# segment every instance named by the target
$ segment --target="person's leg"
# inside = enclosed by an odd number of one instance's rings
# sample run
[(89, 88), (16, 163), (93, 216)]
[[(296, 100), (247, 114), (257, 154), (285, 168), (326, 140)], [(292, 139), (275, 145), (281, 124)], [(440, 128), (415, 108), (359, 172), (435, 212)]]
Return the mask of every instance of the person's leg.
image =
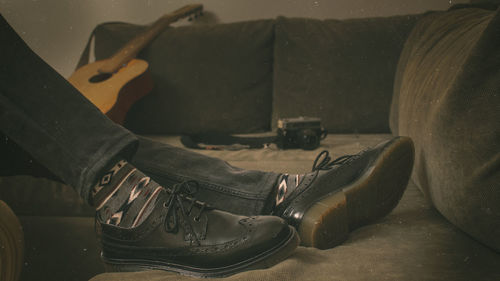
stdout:
[[(0, 17), (0, 25), (3, 42), (0, 46), (0, 53), (3, 63), (0, 73), (0, 107), (1, 111), (0, 128), (2, 139), (0, 149), (7, 155), (17, 155), (13, 157), (4, 157), (0, 162), (0, 174), (21, 173), (60, 179), (75, 188), (87, 202), (91, 186), (97, 181), (98, 173), (113, 161), (117, 162), (120, 157), (129, 161), (137, 145), (136, 137), (128, 131), (112, 122), (56, 72), (49, 67), (35, 54), (28, 48), (4, 20)], [(256, 172), (244, 172), (229, 166), (217, 159), (208, 159), (183, 150), (174, 150), (162, 149), (162, 159), (176, 166), (173, 177), (177, 179), (176, 183), (182, 181), (183, 177), (200, 180), (201, 187), (206, 187), (213, 181), (212, 188), (200, 188), (200, 198), (216, 198), (221, 202), (238, 202), (238, 214), (260, 213), (271, 193), (271, 188), (274, 184), (278, 175), (270, 173)], [(147, 155), (150, 145), (140, 145), (144, 148), (141, 159), (156, 158), (154, 154)], [(154, 171), (154, 166), (144, 164), (144, 172)], [(162, 184), (169, 186), (175, 182), (166, 182)], [(183, 169), (183, 162), (185, 168), (188, 164), (192, 169)]]
[(348, 155), (335, 159), (330, 159), (327, 152), (322, 152), (317, 158), (310, 173), (297, 175), (244, 170), (230, 165), (225, 161), (139, 137), (139, 148), (131, 162), (161, 184), (171, 184), (188, 180), (195, 180), (200, 183), (199, 194), (203, 194), (204, 200), (217, 208), (238, 214), (253, 215), (272, 214), (286, 219), (288, 223), (298, 229), (303, 246), (311, 246), (325, 249), (335, 246), (347, 239), (348, 233), (356, 228), (367, 224), (387, 214), (396, 206), (405, 190), (412, 169), (414, 153), (411, 138), (397, 137), (354, 155)]
[[(158, 142), (139, 136), (139, 149), (130, 162), (140, 170), (165, 186), (169, 186), (193, 179), (199, 183), (199, 190), (196, 196), (220, 209), (243, 215), (270, 214), (274, 205), (275, 186), (280, 175), (276, 173), (246, 170), (232, 166), (225, 161)], [(64, 182), (36, 160), (16, 143), (0, 131), (0, 155), (4, 156), (0, 160), (0, 176), (27, 175), (46, 178), (60, 182)]]
[(136, 137), (124, 128), (117, 126), (105, 116), (62, 77), (32, 52), (13, 30), (4, 19), (0, 17), (0, 33), (1, 37), (0, 56), (2, 63), (0, 70), (0, 130), (30, 154), (35, 159), (67, 183), (74, 187), (83, 198), (88, 200), (89, 190), (96, 180), (99, 172), (105, 168), (114, 157), (129, 159), (135, 151), (137, 144)]
[(239, 214), (247, 215), (270, 214), (275, 202), (276, 187), (280, 174), (269, 172), (247, 170), (235, 167), (222, 160), (155, 141), (139, 136), (139, 147), (131, 162), (137, 167), (162, 184), (167, 185), (178, 183), (188, 180), (196, 180), (199, 184), (199, 190), (197, 194), (204, 200), (217, 208)]
[(299, 242), (296, 231), (281, 218), (270, 216), (244, 217), (216, 210), (190, 196), (197, 183), (191, 182), (162, 187), (128, 162), (138, 146), (136, 137), (124, 128), (113, 123), (66, 81), (30, 50), (4, 19), (0, 16), (0, 56), (2, 63), (0, 70), (0, 130), (4, 135), (5, 144), (11, 140), (31, 158), (44, 166), (55, 176), (76, 189), (83, 198), (94, 205), (98, 211), (97, 220), (100, 231), (103, 260), (112, 267), (121, 270), (135, 270), (147, 268), (170, 270), (187, 274), (206, 277), (225, 276), (249, 269), (266, 267), (283, 259), (293, 251)]

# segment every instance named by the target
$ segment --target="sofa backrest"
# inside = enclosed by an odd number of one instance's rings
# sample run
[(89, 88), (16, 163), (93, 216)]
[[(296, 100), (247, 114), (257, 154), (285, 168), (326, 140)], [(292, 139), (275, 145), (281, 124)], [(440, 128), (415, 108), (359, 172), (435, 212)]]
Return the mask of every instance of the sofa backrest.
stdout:
[[(145, 49), (138, 56), (149, 62), (154, 82), (154, 88), (152, 92), (133, 107), (127, 117), (125, 126), (137, 133), (166, 134), (210, 132), (245, 133), (269, 130), (271, 112), (272, 84), (272, 64), (274, 33), (274, 20), (262, 20), (227, 24), (185, 26), (166, 29)], [(132, 38), (143, 31), (146, 27), (123, 23), (106, 23), (98, 26), (95, 31), (95, 55), (97, 60), (107, 58)]]
[[(277, 119), (302, 116), (320, 117), (326, 129), (334, 133), (389, 133), (388, 122), (393, 83), (397, 63), (403, 44), (419, 16), (396, 16), (398, 17), (358, 19), (339, 21), (290, 18), (280, 17), (276, 20), (266, 20), (210, 25), (198, 25), (170, 28), (161, 33), (138, 57), (149, 62), (155, 85), (151, 93), (132, 107), (124, 126), (137, 133), (150, 134), (172, 134), (213, 132), (236, 133), (254, 133), (274, 129)], [(95, 55), (97, 60), (107, 58), (133, 37), (143, 31), (146, 27), (123, 23), (104, 23), (95, 28)]]
[(384, 18), (372, 18), (345, 20), (322, 20), (278, 17), (275, 30), (273, 112), (272, 121), (274, 125), (279, 118), (302, 116), (313, 116), (321, 118), (327, 131), (335, 133), (389, 133), (388, 119), (394, 80), (398, 59), (406, 39), (419, 16), (396, 16)]

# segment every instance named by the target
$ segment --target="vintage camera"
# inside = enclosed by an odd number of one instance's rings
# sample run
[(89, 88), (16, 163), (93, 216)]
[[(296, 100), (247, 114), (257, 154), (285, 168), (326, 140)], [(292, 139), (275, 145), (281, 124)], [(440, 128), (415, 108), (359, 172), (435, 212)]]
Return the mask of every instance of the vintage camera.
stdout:
[(299, 148), (306, 150), (312, 150), (316, 148), (320, 145), (320, 141), (326, 137), (327, 131), (322, 128), (320, 118), (302, 117), (294, 118), (279, 119), (277, 126), (277, 144), (280, 149)]

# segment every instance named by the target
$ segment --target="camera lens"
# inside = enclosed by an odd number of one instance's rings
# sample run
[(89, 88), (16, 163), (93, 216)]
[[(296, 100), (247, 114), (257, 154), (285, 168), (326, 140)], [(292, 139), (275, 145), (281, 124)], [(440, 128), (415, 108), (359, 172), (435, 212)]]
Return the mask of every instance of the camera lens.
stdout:
[(318, 147), (319, 145), (319, 137), (314, 130), (307, 129), (302, 132), (303, 133), (299, 137), (300, 144), (299, 144), (302, 149), (307, 150), (312, 150)]

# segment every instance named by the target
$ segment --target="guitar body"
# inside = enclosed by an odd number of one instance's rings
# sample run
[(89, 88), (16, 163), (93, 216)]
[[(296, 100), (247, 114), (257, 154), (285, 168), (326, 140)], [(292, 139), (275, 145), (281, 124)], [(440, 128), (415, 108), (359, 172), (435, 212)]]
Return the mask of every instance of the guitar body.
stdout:
[(177, 20), (193, 15), (198, 16), (203, 9), (203, 5), (199, 4), (189, 4), (170, 14), (163, 16), (154, 23), (143, 33), (135, 37), (110, 58), (85, 65), (79, 68), (69, 77), (68, 81), (84, 95), (89, 100), (112, 120), (117, 123), (123, 125), (126, 115), (131, 106), (138, 100), (150, 92), (153, 87), (152, 79), (148, 69), (148, 63), (142, 60), (136, 59), (136, 55), (164, 29)]
[(84, 95), (88, 99), (112, 120), (119, 124), (123, 124), (127, 112), (134, 103), (152, 90), (153, 84), (148, 68), (148, 62), (137, 59), (132, 59), (124, 66), (120, 68), (117, 72), (112, 74), (102, 73), (98, 71), (103, 66), (108, 63), (108, 60), (102, 60), (89, 64), (83, 66), (78, 69), (69, 77), (68, 81)]

